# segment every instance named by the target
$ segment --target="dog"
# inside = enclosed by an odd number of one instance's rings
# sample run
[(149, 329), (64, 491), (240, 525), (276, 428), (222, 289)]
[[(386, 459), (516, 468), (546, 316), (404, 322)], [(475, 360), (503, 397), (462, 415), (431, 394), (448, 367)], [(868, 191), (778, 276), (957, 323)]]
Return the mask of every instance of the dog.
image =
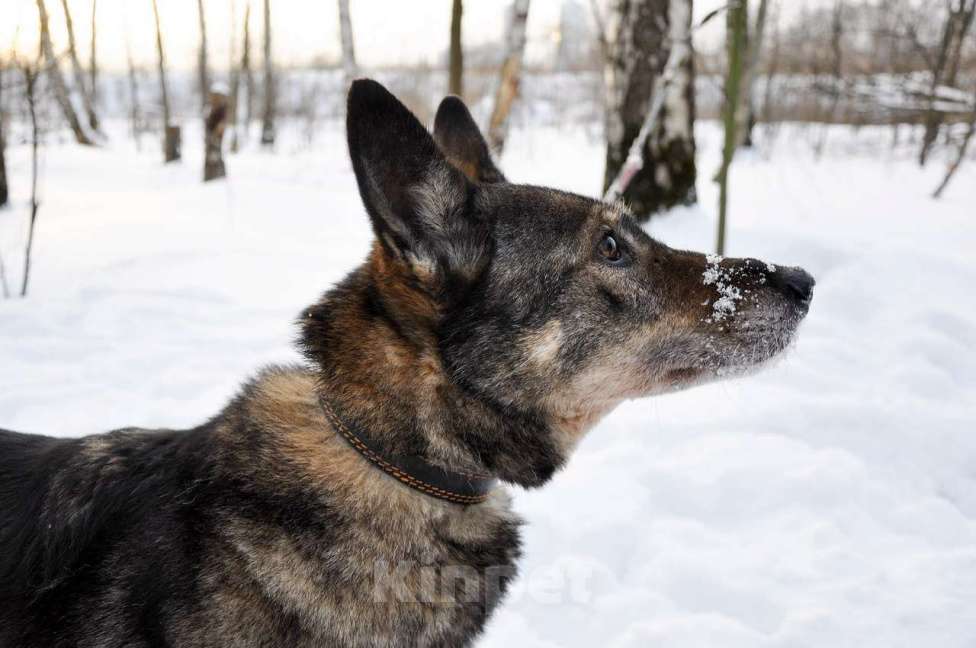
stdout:
[(214, 419), (187, 431), (127, 429), (71, 440), (0, 431), (0, 647), (82, 647), (463, 646), (472, 644), (511, 583), (520, 553), (519, 525), (505, 485), (539, 488), (561, 467), (586, 431), (623, 400), (682, 388), (756, 368), (789, 346), (811, 302), (814, 280), (803, 270), (674, 250), (648, 237), (625, 207), (555, 190), (510, 183), (496, 166), (466, 106), (453, 96), (439, 106), (432, 134), (379, 82), (357, 79), (347, 97), (348, 154), (376, 239), (364, 263), (299, 316), (300, 342), (306, 365), (265, 368)]

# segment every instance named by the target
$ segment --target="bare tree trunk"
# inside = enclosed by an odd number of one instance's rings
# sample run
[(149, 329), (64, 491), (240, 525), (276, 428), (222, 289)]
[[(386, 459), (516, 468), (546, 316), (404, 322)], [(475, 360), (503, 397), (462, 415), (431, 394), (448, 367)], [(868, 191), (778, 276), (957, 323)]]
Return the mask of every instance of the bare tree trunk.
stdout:
[(6, 140), (5, 135), (7, 123), (6, 122), (6, 113), (2, 95), (5, 73), (5, 65), (0, 60), (0, 207), (6, 205), (9, 199), (9, 192), (7, 178), (5, 157), (6, 149)]
[[(5, 159), (6, 140), (5, 137), (7, 122), (6, 118), (7, 114), (3, 98), (2, 92), (5, 79), (6, 65), (3, 61), (0, 61), (0, 207), (6, 206), (9, 199)], [(10, 291), (6, 276), (6, 269), (1, 255), (0, 257), (0, 288), (5, 299), (10, 298)]]
[(208, 104), (210, 89), (210, 84), (208, 64), (207, 41), (206, 20), (203, 0), (198, 0), (198, 16), (200, 40), (200, 44), (198, 54), (198, 78), (201, 106), (206, 108)]
[[(694, 133), (694, 68), (691, 41), (691, 2), (687, 0), (615, 0), (609, 14), (607, 38), (608, 62), (605, 73), (607, 85), (606, 112), (607, 151), (604, 179), (605, 192), (610, 196), (612, 187), (624, 178), (626, 189), (621, 195), (639, 217), (647, 218), (656, 212), (680, 204), (689, 204), (696, 200), (696, 174)], [(636, 151), (633, 144), (643, 139), (643, 144)]]
[(463, 96), (463, 60), (462, 37), (462, 22), (463, 4), (462, 0), (453, 0), (450, 33), (449, 74), (449, 93), (460, 97)]
[(973, 23), (976, 12), (976, 0), (961, 0), (957, 17), (957, 25), (956, 36), (950, 44), (947, 61), (946, 85), (954, 86), (957, 81), (958, 72), (962, 59), (963, 46), (969, 30)]
[(84, 145), (94, 145), (94, 141), (84, 128), (72, 103), (68, 88), (60, 69), (57, 56), (54, 50), (49, 28), (49, 19), (44, 0), (36, 0), (40, 23), (40, 43), (47, 73), (51, 81), (56, 100), (64, 117), (72, 131), (78, 143)]
[(222, 153), (222, 146), (223, 136), (226, 124), (228, 109), (228, 96), (220, 92), (211, 91), (209, 98), (209, 112), (205, 121), (205, 147), (204, 178), (205, 182), (226, 176), (226, 169)]
[(974, 106), (969, 125), (965, 134), (959, 146), (956, 157), (951, 163), (943, 180), (933, 193), (933, 198), (939, 199), (965, 158), (967, 152), (971, 141), (976, 131), (976, 96), (974, 96)]
[(151, 0), (155, 22), (158, 60), (158, 65), (163, 118), (164, 141), (163, 139), (164, 159), (166, 163), (181, 160), (181, 130), (179, 126), (173, 124), (169, 99), (166, 75), (166, 63), (163, 42), (162, 31), (157, 0)]
[[(91, 17), (91, 33), (89, 63), (89, 82), (90, 100), (97, 113), (98, 103), (98, 70), (97, 47), (97, 0), (92, 0)], [(96, 123), (91, 125), (93, 129), (98, 129), (97, 120)]]
[(771, 140), (777, 126), (773, 124), (772, 103), (774, 81), (779, 70), (781, 39), (779, 25), (779, 12), (777, 9), (773, 26), (772, 47), (769, 58), (760, 118), (765, 124), (765, 135), (767, 140)]
[(26, 297), (28, 289), (31, 266), (31, 259), (36, 220), (39, 208), (38, 195), (38, 182), (39, 130), (36, 101), (36, 84), (38, 71), (27, 64), (24, 68), (25, 86), (25, 96), (27, 100), (31, 126), (31, 209), (25, 255), (23, 275), (20, 296)]
[(128, 33), (126, 31), (125, 38), (125, 42), (127, 69), (130, 108), (129, 113), (131, 133), (136, 143), (137, 150), (141, 150), (141, 129), (142, 113), (138, 93), (138, 81), (135, 67), (132, 56)]
[(756, 120), (756, 109), (754, 95), (755, 80), (759, 72), (763, 44), (768, 10), (768, 0), (760, 0), (753, 31), (749, 40), (748, 55), (744, 71), (743, 92), (744, 111), (740, 119), (741, 129), (739, 134), (740, 146), (752, 147), (752, 133)]
[(829, 127), (835, 120), (837, 109), (841, 96), (841, 86), (843, 79), (843, 49), (842, 45), (843, 29), (843, 0), (835, 0), (834, 8), (832, 14), (830, 43), (831, 47), (831, 85), (829, 92), (829, 105), (819, 135), (814, 145), (814, 153), (817, 158), (821, 157), (826, 141), (827, 131)]
[(240, 130), (243, 139), (247, 138), (251, 124), (253, 120), (254, 108), (255, 87), (250, 56), (250, 22), (251, 4), (249, 0), (245, 3), (245, 9), (243, 25), (241, 71), (244, 81), (246, 96), (243, 124)]
[(340, 35), (342, 54), (343, 76), (344, 87), (347, 91), (358, 73), (354, 46), (354, 42), (349, 4), (349, 0), (338, 0), (338, 4)]
[[(2, 94), (5, 74), (6, 71), (4, 62), (0, 61), (0, 208), (7, 204), (9, 198), (7, 180), (5, 158), (5, 153), (6, 141), (5, 137), (6, 119), (6, 112)], [(6, 276), (6, 271), (2, 256), (0, 256), (0, 288), (5, 299), (10, 298), (10, 291)]]
[(86, 80), (77, 50), (72, 18), (67, 0), (61, 0), (65, 21), (68, 40), (68, 51), (74, 77), (74, 81), (88, 119), (88, 124), (93, 131), (98, 131), (99, 123), (90, 94), (87, 89)]
[(723, 120), (725, 132), (722, 159), (717, 179), (720, 187), (719, 200), (719, 213), (716, 252), (721, 256), (725, 251), (728, 192), (728, 180), (729, 170), (736, 148), (737, 111), (739, 107), (739, 95), (741, 88), (743, 61), (745, 54), (745, 33), (748, 17), (748, 7), (747, 0), (731, 0), (727, 10), (727, 50), (728, 66), (725, 87), (725, 97), (723, 107)]
[(261, 142), (262, 146), (273, 146), (275, 139), (275, 115), (276, 93), (271, 44), (271, 17), (270, 0), (264, 0), (264, 104)]
[[(5, 159), (5, 149), (6, 145), (5, 132), (7, 123), (6, 118), (6, 112), (2, 93), (6, 69), (6, 65), (0, 60), (0, 207), (6, 206), (9, 198)], [(7, 281), (5, 263), (0, 255), (0, 289), (5, 300), (10, 297), (10, 289)]]
[(526, 30), (529, 5), (529, 0), (514, 0), (507, 32), (506, 53), (502, 66), (493, 110), (489, 122), (487, 137), (489, 147), (497, 156), (502, 153), (507, 134), (510, 111), (519, 91), (526, 38)]
[(230, 152), (235, 153), (239, 150), (238, 129), (238, 107), (240, 91), (240, 67), (237, 57), (236, 47), (237, 39), (237, 0), (231, 0), (231, 5), (229, 59), (229, 76), (228, 119), (228, 127), (231, 133)]
[(1, 254), (0, 256), (0, 289), (2, 292), (4, 299), (9, 299), (11, 295), (9, 285), (7, 280), (6, 271), (5, 265)]
[(5, 155), (6, 141), (2, 131), (5, 125), (4, 120), (2, 115), (0, 115), (0, 207), (5, 206), (9, 200), (9, 191), (7, 177)]
[(945, 85), (951, 86), (955, 84), (962, 50), (962, 45), (976, 12), (976, 0), (950, 0), (942, 40), (931, 73), (931, 87), (929, 103), (925, 116), (922, 143), (919, 154), (919, 165), (924, 166), (936, 140), (944, 118), (943, 114), (935, 108), (938, 87)]

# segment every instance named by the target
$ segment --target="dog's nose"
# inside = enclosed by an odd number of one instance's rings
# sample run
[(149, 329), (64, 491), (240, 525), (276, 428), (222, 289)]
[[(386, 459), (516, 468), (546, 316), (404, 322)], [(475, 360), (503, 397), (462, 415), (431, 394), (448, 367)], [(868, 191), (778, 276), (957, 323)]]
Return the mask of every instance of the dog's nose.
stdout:
[(788, 296), (804, 304), (809, 304), (812, 299), (814, 286), (816, 282), (812, 276), (801, 268), (779, 268), (769, 276), (770, 284)]

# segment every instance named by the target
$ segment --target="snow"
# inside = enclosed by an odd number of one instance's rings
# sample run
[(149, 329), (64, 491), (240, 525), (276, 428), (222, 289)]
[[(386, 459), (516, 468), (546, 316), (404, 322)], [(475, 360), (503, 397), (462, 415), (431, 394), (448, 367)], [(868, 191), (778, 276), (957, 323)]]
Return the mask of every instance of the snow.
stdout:
[[(707, 319), (714, 322), (720, 322), (732, 316), (736, 311), (736, 302), (744, 298), (743, 291), (732, 282), (736, 271), (732, 268), (722, 268), (719, 264), (725, 259), (720, 255), (709, 253), (706, 257), (706, 267), (702, 275), (703, 285), (714, 285), (719, 296), (712, 304), (713, 313)], [(765, 276), (760, 280), (765, 283)]]
[[(517, 493), (516, 506), (526, 519), (525, 556), (515, 590), (491, 621), (479, 646), (534, 648), (562, 646), (973, 646), (976, 640), (976, 350), (976, 313), (971, 298), (976, 279), (976, 165), (966, 165), (940, 202), (927, 198), (943, 169), (918, 170), (908, 149), (890, 152), (887, 130), (832, 128), (821, 161), (812, 158), (809, 128), (785, 127), (774, 142), (737, 157), (731, 171), (729, 254), (806, 267), (817, 279), (816, 295), (796, 346), (778, 365), (754, 376), (623, 405), (586, 438), (568, 467), (543, 490)], [(201, 134), (187, 127), (184, 164), (163, 167), (154, 140), (137, 153), (118, 128), (104, 150), (53, 143), (46, 150), (31, 292), (29, 298), (0, 301), (0, 428), (61, 435), (89, 434), (127, 425), (183, 427), (214, 415), (244, 379), (263, 363), (296, 361), (293, 322), (299, 311), (364, 257), (371, 238), (337, 124), (326, 123), (312, 144), (286, 129), (274, 154), (249, 149), (228, 159), (229, 181), (202, 185)], [(514, 128), (501, 164), (510, 178), (597, 195), (602, 174), (601, 145), (582, 128)], [(716, 188), (707, 180), (718, 163), (719, 130), (699, 125), (701, 207), (682, 209), (651, 223), (651, 232), (672, 246), (710, 250), (714, 243)], [(18, 144), (9, 151), (14, 207), (0, 212), (0, 248), (11, 285), (18, 284), (26, 222), (27, 148)]]

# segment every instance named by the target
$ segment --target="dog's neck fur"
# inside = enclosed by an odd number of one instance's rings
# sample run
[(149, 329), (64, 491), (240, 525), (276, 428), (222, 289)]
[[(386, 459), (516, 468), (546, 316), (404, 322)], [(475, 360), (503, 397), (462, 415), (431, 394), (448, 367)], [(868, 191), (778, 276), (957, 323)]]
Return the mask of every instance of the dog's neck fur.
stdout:
[(441, 361), (436, 333), (440, 315), (436, 300), (406, 264), (389, 256), (377, 243), (367, 262), (304, 314), (301, 344), (307, 356), (320, 368), (321, 391), (349, 423), (364, 429), (394, 454), (409, 454), (449, 469), (486, 472), (502, 480), (524, 486), (542, 485), (565, 460), (565, 451), (556, 443), (551, 421), (540, 412), (503, 408), (453, 382)]

